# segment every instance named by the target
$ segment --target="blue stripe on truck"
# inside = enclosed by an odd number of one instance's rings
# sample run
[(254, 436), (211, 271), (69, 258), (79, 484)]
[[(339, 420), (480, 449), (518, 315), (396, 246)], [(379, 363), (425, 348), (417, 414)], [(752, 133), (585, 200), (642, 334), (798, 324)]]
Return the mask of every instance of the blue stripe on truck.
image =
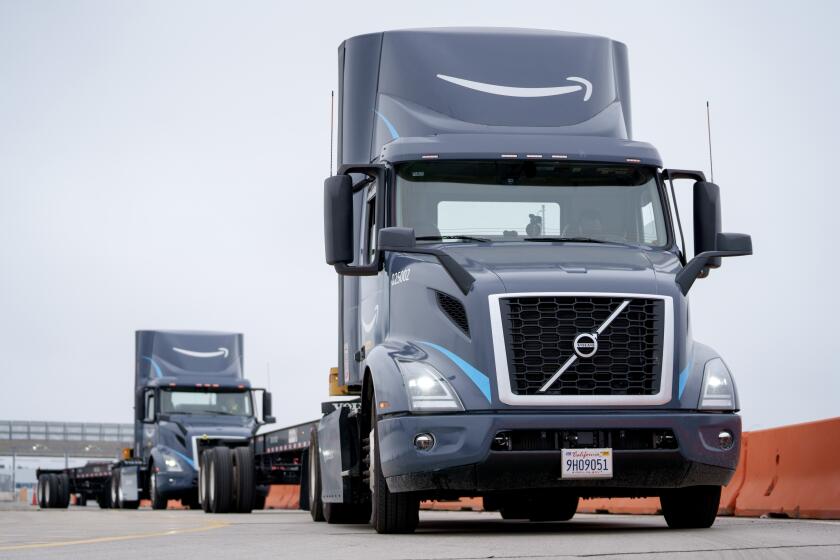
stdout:
[(491, 400), (491, 392), (489, 378), (470, 364), (457, 355), (445, 348), (436, 344), (428, 342), (420, 342), (423, 344), (431, 347), (442, 353), (459, 367), (464, 372), (483, 394), (489, 403)]

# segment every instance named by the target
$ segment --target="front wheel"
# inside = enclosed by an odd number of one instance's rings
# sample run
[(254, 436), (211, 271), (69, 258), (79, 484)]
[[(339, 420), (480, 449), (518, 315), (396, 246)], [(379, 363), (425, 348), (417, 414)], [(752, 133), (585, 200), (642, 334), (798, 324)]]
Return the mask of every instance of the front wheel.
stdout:
[(157, 481), (158, 476), (153, 465), (151, 464), (149, 478), (149, 492), (152, 510), (162, 510), (167, 509), (168, 501), (160, 492)]
[(720, 502), (721, 486), (695, 486), (671, 490), (660, 496), (662, 511), (669, 528), (676, 529), (699, 528), (710, 528), (715, 521)]
[(369, 457), (370, 455), (369, 477), (371, 492), (372, 510), (371, 523), (378, 533), (413, 533), (417, 526), (419, 521), (419, 499), (411, 494), (401, 493), (392, 493), (389, 489), (381, 468), (381, 457), (378, 438), (378, 423), (376, 417), (375, 398), (372, 398), (370, 422), (371, 424)]

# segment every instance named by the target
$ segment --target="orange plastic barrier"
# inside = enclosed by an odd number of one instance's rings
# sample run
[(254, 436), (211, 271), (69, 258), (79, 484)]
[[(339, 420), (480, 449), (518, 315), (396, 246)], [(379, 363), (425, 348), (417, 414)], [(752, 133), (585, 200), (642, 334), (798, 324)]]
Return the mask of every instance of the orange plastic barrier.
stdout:
[(745, 460), (745, 478), (735, 501), (735, 515), (741, 516), (778, 515), (799, 518), (840, 519), (840, 449), (837, 444), (840, 439), (840, 418), (826, 420), (751, 432)]
[(458, 500), (434, 501), (424, 501), (420, 504), (421, 509), (428, 510), (459, 511), (483, 511), (483, 500), (480, 498), (462, 498)]
[(299, 509), (299, 501), (300, 485), (272, 485), (270, 489), (269, 493), (266, 499), (265, 509)]

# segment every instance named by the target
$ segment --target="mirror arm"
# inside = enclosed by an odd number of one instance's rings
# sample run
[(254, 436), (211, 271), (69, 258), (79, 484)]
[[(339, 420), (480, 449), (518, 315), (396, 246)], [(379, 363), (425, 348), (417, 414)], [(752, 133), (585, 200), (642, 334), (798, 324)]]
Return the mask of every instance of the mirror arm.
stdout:
[(751, 255), (753, 251), (707, 251), (697, 255), (690, 261), (686, 264), (684, 268), (677, 273), (675, 280), (679, 286), (683, 295), (687, 295), (688, 292), (697, 278), (702, 274), (709, 260), (715, 257), (727, 257)]

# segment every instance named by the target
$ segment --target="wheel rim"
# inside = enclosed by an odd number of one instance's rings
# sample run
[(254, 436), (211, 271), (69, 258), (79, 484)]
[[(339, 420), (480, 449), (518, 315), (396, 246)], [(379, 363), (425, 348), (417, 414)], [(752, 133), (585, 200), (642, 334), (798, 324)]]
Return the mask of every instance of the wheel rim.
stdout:
[(112, 475), (111, 492), (111, 497), (112, 505), (115, 506), (117, 505), (117, 497), (118, 499), (117, 490), (117, 479), (116, 475)]
[(50, 496), (50, 491), (49, 487), (50, 487), (49, 483), (48, 483), (44, 485), (44, 500), (45, 504), (43, 505), (47, 505), (49, 504)]
[(153, 501), (157, 501), (158, 497), (157, 495), (156, 480), (156, 475), (153, 471), (150, 478), (150, 493)]

